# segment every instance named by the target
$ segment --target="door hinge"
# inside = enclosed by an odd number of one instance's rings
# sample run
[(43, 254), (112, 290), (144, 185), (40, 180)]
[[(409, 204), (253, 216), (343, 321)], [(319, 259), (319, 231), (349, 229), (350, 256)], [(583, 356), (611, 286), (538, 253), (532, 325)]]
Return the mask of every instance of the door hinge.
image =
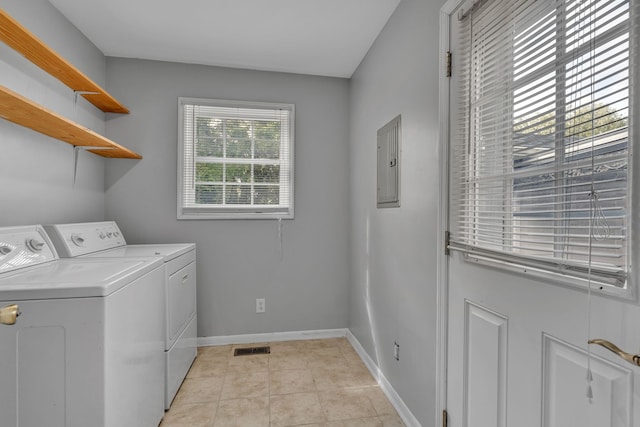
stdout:
[(445, 75), (447, 77), (451, 77), (452, 75), (452, 55), (451, 51), (447, 51), (445, 54), (445, 68), (446, 66)]
[(445, 231), (444, 240), (444, 251), (445, 255), (450, 255), (450, 248), (449, 250), (450, 240), (451, 235), (450, 231)]
[(447, 427), (448, 425), (448, 415), (447, 410), (443, 410), (442, 413), (442, 427)]

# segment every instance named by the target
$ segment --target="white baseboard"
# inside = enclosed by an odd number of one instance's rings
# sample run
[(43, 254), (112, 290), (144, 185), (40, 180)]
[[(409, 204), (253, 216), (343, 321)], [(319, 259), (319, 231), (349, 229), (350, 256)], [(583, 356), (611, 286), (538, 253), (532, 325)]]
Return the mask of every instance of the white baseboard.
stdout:
[(210, 346), (234, 344), (262, 343), (284, 341), (335, 338), (346, 337), (352, 345), (380, 387), (396, 410), (407, 427), (422, 427), (418, 421), (408, 408), (381, 371), (375, 362), (367, 353), (357, 339), (350, 331), (350, 329), (339, 329), (301, 331), (270, 333), (237, 335), (227, 336), (198, 337), (197, 342), (197, 346)]
[(330, 329), (328, 330), (322, 330), (300, 331), (286, 332), (251, 334), (223, 336), (203, 337), (198, 337), (197, 342), (197, 346), (211, 346), (233, 344), (263, 343), (268, 342), (299, 340), (321, 339), (346, 337), (348, 329)]
[(347, 338), (371, 373), (378, 383), (380, 387), (396, 410), (404, 423), (408, 427), (421, 427), (421, 425), (391, 385), (372, 358), (367, 353), (354, 335), (347, 329)]

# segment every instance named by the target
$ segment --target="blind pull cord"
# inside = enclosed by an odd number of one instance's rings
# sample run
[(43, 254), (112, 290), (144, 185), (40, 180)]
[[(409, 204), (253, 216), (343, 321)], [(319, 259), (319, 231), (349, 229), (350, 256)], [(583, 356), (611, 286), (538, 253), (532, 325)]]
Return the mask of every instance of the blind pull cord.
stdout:
[(282, 219), (280, 216), (278, 219), (278, 233), (279, 247), (280, 259), (282, 262), (283, 258), (283, 240)]
[[(588, 282), (587, 305), (587, 333), (588, 339), (591, 339), (592, 285), (592, 240), (599, 241), (608, 238), (610, 234), (609, 226), (603, 212), (602, 207), (592, 182), (589, 197), (590, 214), (589, 219), (588, 262)], [(591, 367), (592, 354), (590, 345), (587, 348), (587, 372), (586, 376), (587, 384), (586, 396), (591, 404), (593, 398), (593, 393), (591, 385), (593, 378)]]
[[(587, 305), (587, 336), (589, 340), (591, 336), (591, 327), (592, 295), (592, 282), (591, 278), (592, 258), (592, 239), (594, 234), (593, 231), (593, 219), (595, 212), (594, 206), (597, 201), (592, 181), (592, 188), (589, 194), (590, 206), (588, 247), (588, 282)], [(586, 396), (591, 404), (593, 400), (593, 392), (591, 384), (593, 380), (591, 365), (592, 354), (590, 346), (587, 346), (587, 370), (586, 377), (587, 385)]]
[(596, 191), (592, 189), (590, 194), (590, 198), (593, 204), (593, 213), (592, 211), (593, 219), (593, 236), (595, 240), (600, 241), (606, 239), (610, 237), (610, 227), (606, 217), (604, 213)]

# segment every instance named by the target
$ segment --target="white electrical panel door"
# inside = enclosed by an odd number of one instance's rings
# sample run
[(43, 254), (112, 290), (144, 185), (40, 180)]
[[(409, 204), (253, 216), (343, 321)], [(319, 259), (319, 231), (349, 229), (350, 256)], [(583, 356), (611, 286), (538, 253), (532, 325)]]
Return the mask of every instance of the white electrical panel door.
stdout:
[(400, 207), (400, 193), (399, 189), (400, 175), (400, 150), (401, 128), (401, 116), (399, 115), (377, 131), (377, 208), (390, 207)]

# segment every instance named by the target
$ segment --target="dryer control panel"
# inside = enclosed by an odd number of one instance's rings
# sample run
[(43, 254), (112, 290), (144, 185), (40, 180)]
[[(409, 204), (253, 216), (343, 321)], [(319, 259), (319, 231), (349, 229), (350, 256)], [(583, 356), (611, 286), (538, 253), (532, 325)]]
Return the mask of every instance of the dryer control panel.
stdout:
[(0, 227), (0, 274), (52, 261), (59, 258), (52, 243), (42, 226), (38, 225), (32, 225), (30, 226)]
[(61, 257), (76, 257), (119, 247), (126, 246), (126, 242), (119, 228), (115, 222), (111, 221), (104, 222), (45, 225), (44, 227), (55, 245)]

